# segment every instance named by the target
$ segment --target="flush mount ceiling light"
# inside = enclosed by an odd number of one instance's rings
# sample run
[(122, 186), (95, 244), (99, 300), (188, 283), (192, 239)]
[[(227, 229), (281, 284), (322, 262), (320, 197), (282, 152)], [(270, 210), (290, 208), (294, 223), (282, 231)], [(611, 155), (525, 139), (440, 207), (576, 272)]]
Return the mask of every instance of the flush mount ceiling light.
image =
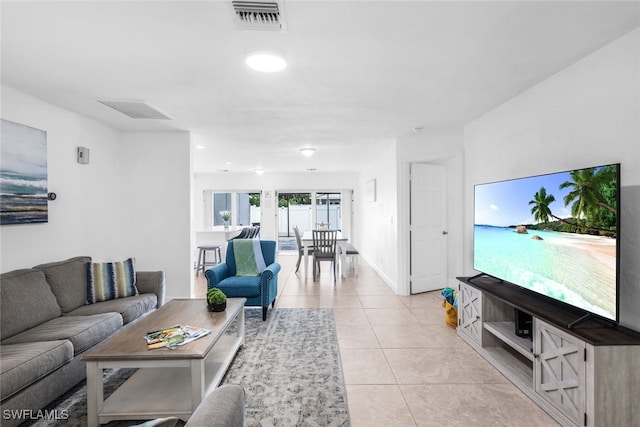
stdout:
[(245, 62), (251, 68), (257, 71), (264, 72), (277, 72), (283, 70), (287, 65), (283, 56), (274, 52), (261, 51), (257, 52), (253, 52), (248, 55)]
[(309, 157), (313, 155), (316, 149), (311, 147), (307, 147), (300, 149), (300, 151), (305, 157)]
[(264, 173), (264, 169), (261, 169), (259, 168), (254, 170), (257, 175), (262, 175)]

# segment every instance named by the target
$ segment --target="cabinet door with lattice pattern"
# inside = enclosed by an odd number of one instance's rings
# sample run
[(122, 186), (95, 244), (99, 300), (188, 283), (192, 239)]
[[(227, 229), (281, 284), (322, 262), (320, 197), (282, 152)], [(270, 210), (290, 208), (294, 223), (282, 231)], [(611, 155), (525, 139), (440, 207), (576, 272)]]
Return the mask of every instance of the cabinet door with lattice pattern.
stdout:
[(478, 290), (463, 283), (460, 283), (458, 299), (458, 316), (459, 324), (458, 328), (459, 332), (463, 334), (481, 346), (482, 342), (482, 293)]
[(535, 318), (534, 320), (534, 380), (535, 392), (548, 402), (554, 406), (578, 426), (584, 425), (586, 399), (585, 388), (586, 365), (585, 358), (585, 343), (569, 334)]

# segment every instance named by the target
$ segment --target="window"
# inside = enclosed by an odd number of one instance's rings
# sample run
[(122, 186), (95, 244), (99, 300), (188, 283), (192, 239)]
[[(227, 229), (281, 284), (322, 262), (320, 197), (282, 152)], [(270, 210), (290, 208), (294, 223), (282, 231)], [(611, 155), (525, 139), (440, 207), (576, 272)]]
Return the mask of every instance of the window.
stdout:
[(328, 224), (329, 229), (342, 230), (341, 199), (341, 193), (315, 193), (316, 203), (316, 224)]
[(233, 222), (232, 197), (232, 193), (213, 193), (213, 226), (219, 226), (224, 225), (224, 221), (221, 217), (220, 214), (221, 211), (228, 211), (232, 212), (232, 224)]
[(243, 226), (259, 225), (261, 218), (260, 202), (261, 192), (211, 192), (205, 197), (210, 197), (210, 201), (211, 213), (207, 212), (207, 218), (205, 218), (205, 223), (215, 226), (221, 226), (225, 224), (219, 213), (222, 211), (231, 211), (231, 216), (230, 225)]
[(259, 225), (261, 220), (260, 199), (260, 193), (237, 193), (237, 199), (236, 206), (237, 210), (236, 215), (237, 220), (236, 224), (246, 226)]

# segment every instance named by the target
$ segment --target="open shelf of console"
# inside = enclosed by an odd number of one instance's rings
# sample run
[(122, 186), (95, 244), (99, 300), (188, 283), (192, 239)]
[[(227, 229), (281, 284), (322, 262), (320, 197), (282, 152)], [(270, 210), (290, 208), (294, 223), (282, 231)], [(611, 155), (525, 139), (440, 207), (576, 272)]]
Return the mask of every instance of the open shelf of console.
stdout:
[[(572, 308), (522, 288), (488, 277), (460, 277), (458, 312), (458, 335), (514, 384), (563, 426), (633, 425), (640, 417), (640, 405), (636, 405), (637, 385), (640, 381), (640, 333), (598, 318), (590, 319), (571, 329), (566, 326), (584, 314), (581, 310)], [(529, 339), (515, 334), (515, 309), (533, 316), (533, 334)]]

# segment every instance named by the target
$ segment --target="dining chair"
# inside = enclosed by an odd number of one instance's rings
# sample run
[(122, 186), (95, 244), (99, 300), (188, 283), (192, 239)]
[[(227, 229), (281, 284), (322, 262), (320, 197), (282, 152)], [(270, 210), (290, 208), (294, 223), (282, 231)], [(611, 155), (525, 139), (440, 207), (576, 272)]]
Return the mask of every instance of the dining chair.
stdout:
[(242, 239), (247, 239), (251, 231), (251, 228), (249, 227), (243, 227), (239, 234), (231, 239), (229, 240)]
[(259, 238), (260, 230), (260, 226), (252, 226), (249, 232), (248, 238), (252, 239), (255, 238)]
[(316, 276), (316, 270), (320, 274), (320, 261), (329, 261), (333, 263), (334, 282), (337, 278), (336, 271), (336, 261), (337, 253), (336, 249), (337, 243), (337, 230), (313, 230), (312, 233), (313, 246), (314, 250), (313, 255), (313, 259), (314, 263), (313, 268), (313, 277), (315, 282)]
[[(302, 257), (304, 256), (304, 247), (302, 243), (300, 232), (296, 224), (293, 228), (295, 236), (298, 249), (298, 260), (297, 260), (295, 272), (297, 273), (298, 272)], [(313, 246), (312, 246), (308, 248), (307, 247), (308, 255), (313, 255)]]

